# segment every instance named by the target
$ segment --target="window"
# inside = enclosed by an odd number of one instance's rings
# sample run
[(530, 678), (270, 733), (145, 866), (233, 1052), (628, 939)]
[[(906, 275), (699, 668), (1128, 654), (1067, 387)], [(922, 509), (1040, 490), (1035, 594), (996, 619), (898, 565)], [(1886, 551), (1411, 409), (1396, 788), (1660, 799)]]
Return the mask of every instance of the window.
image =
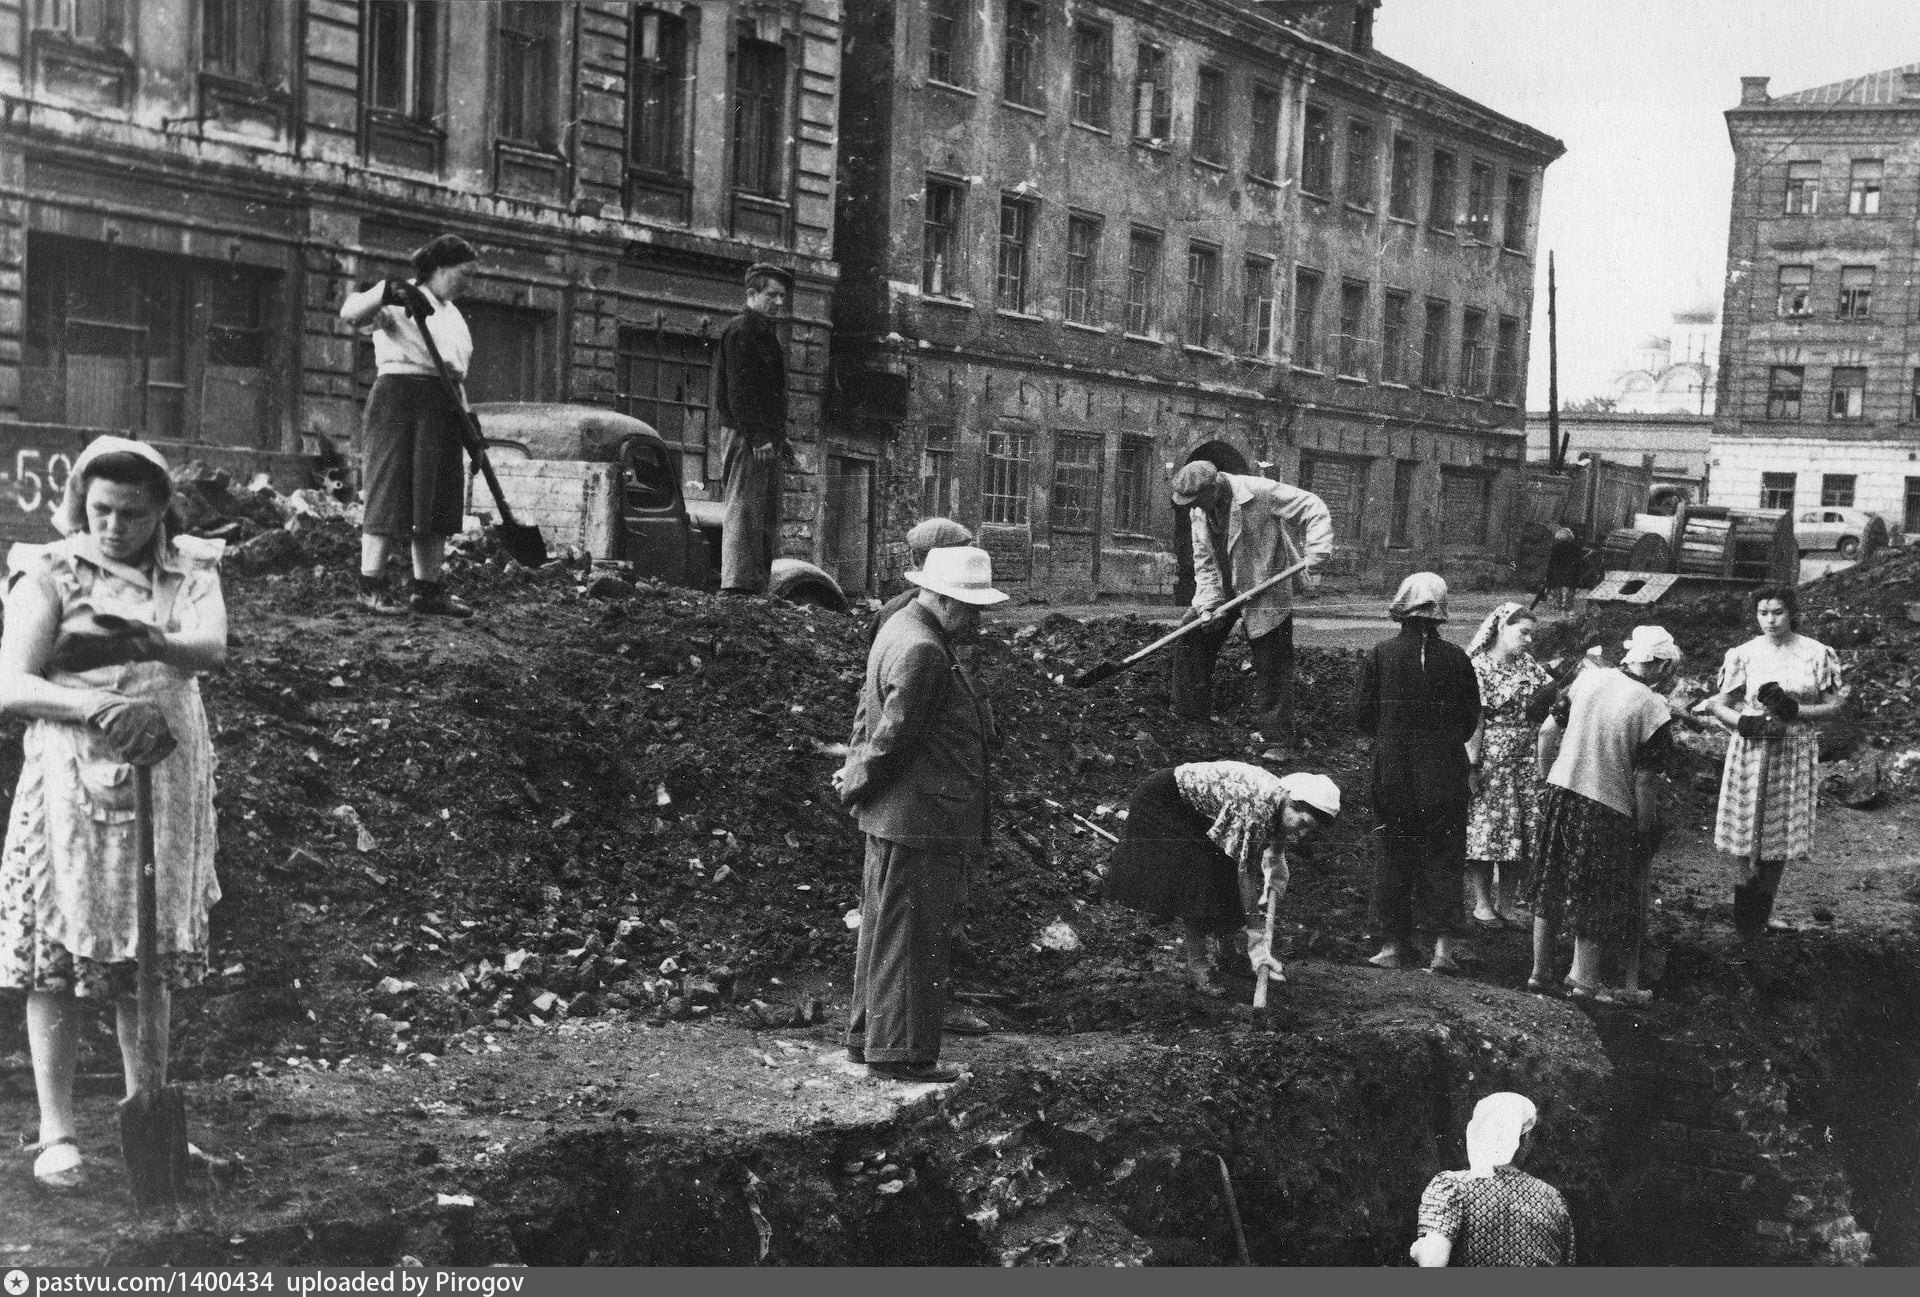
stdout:
[(689, 81), (685, 22), (680, 16), (650, 9), (634, 14), (629, 69), (629, 159), (632, 167), (675, 177), (686, 174), (685, 108)]
[(1063, 432), (1056, 435), (1049, 524), (1053, 530), (1090, 532), (1097, 529), (1103, 437), (1096, 435)]
[(1278, 178), (1278, 133), (1280, 109), (1280, 96), (1276, 91), (1265, 87), (1255, 87), (1251, 101), (1251, 139), (1247, 168), (1250, 175), (1259, 179), (1272, 181)]
[(1030, 283), (1029, 268), (1034, 221), (1034, 204), (1028, 199), (1002, 195), (996, 274), (996, 303), (1000, 309), (1020, 313), (1027, 312)]
[(76, 43), (118, 49), (124, 46), (129, 27), (126, 0), (33, 0), (32, 25), (35, 29), (60, 31)]
[(1864, 417), (1864, 399), (1867, 370), (1862, 367), (1837, 367), (1832, 372), (1829, 411), (1829, 419), (1836, 421), (1858, 421)]
[(1033, 0), (1007, 0), (1005, 8), (1005, 44), (1003, 54), (1003, 99), (1024, 107), (1039, 109), (1044, 107), (1042, 92), (1042, 66), (1044, 31), (1044, 16), (1040, 5)]
[(1462, 395), (1483, 396), (1487, 393), (1488, 374), (1486, 346), (1484, 336), (1485, 312), (1465, 307), (1462, 312), (1460, 347), (1459, 384)]
[(1910, 418), (1920, 420), (1920, 368), (1916, 368), (1913, 372)]
[(1485, 545), (1487, 536), (1490, 495), (1490, 482), (1484, 473), (1441, 468), (1440, 519), (1442, 545)]
[(116, 246), (30, 233), (28, 237), (24, 343), (21, 368), (21, 416), (25, 421), (139, 432), (143, 437), (254, 446), (266, 421), (268, 391), (278, 372), (269, 363), (269, 276), (251, 268), (127, 250)]
[(1506, 249), (1521, 252), (1527, 252), (1532, 178), (1530, 172), (1510, 171), (1506, 179), (1506, 196), (1502, 242)]
[(1784, 205), (1784, 213), (1790, 215), (1811, 215), (1817, 213), (1820, 164), (1817, 160), (1788, 163)]
[(1842, 319), (1864, 319), (1870, 316), (1874, 268), (1870, 266), (1850, 266), (1842, 268), (1838, 308), (1838, 317)]
[(1493, 377), (1493, 396), (1496, 401), (1505, 404), (1518, 404), (1521, 390), (1521, 375), (1519, 367), (1519, 323), (1516, 318), (1503, 316), (1499, 319), (1497, 327)]
[(1426, 302), (1423, 334), (1421, 387), (1431, 390), (1444, 390), (1447, 384), (1448, 371), (1447, 360), (1448, 321), (1451, 305), (1444, 300), (1430, 299)]
[(1794, 508), (1796, 481), (1796, 474), (1789, 472), (1763, 472), (1761, 476), (1761, 489), (1758, 507), (1765, 509), (1780, 509), (1790, 511)]
[(1102, 221), (1097, 217), (1075, 214), (1069, 217), (1067, 237), (1067, 267), (1064, 306), (1066, 320), (1077, 323), (1092, 324), (1094, 310), (1094, 292), (1098, 271), (1098, 247), (1102, 230)]
[(1171, 90), (1167, 51), (1163, 47), (1144, 41), (1137, 45), (1136, 74), (1134, 91), (1133, 134), (1136, 139), (1157, 144), (1164, 143), (1171, 133)]
[(931, 0), (929, 7), (928, 76), (932, 80), (958, 86), (967, 85), (970, 71), (968, 57), (970, 0)]
[(960, 227), (964, 189), (960, 183), (929, 177), (925, 186), (923, 221), (922, 291), (933, 296), (954, 296), (959, 292), (960, 278), (958, 260), (962, 246)]
[(1146, 534), (1150, 531), (1149, 497), (1148, 493), (1151, 469), (1152, 443), (1146, 439), (1123, 435), (1118, 449), (1115, 472), (1115, 514), (1113, 526), (1115, 531), (1133, 534)]
[(1195, 95), (1192, 154), (1196, 159), (1218, 163), (1225, 160), (1224, 129), (1223, 121), (1227, 89), (1225, 75), (1217, 69), (1202, 66), (1198, 72)]
[(1329, 507), (1336, 540), (1359, 541), (1364, 517), (1368, 461), (1303, 454), (1301, 458), (1300, 485), (1320, 498)]
[(733, 185), (737, 191), (778, 199), (782, 192), (784, 137), (784, 102), (786, 86), (786, 52), (783, 45), (741, 37), (736, 48), (735, 94), (733, 105)]
[(1244, 290), (1241, 340), (1248, 354), (1263, 358), (1270, 355), (1272, 347), (1274, 299), (1272, 263), (1262, 259), (1247, 259), (1244, 268)]
[(500, 47), (499, 134), (504, 139), (544, 149), (553, 149), (557, 143), (554, 87), (563, 10), (556, 5), (515, 1), (500, 5), (499, 34)]
[(1302, 150), (1300, 183), (1304, 192), (1323, 195), (1332, 193), (1332, 146), (1329, 120), (1325, 109), (1309, 106), (1305, 112)]
[(1302, 268), (1296, 270), (1292, 365), (1307, 369), (1319, 369), (1319, 340), (1317, 328), (1322, 284), (1322, 277), (1318, 272)]
[(1367, 122), (1355, 120), (1348, 123), (1346, 169), (1346, 201), (1353, 206), (1370, 210), (1374, 207), (1376, 196), (1374, 141), (1371, 125)]
[(1219, 293), (1219, 253), (1217, 248), (1199, 244), (1190, 244), (1187, 262), (1187, 288), (1185, 342), (1187, 346), (1208, 347), (1213, 345)]
[(1783, 265), (1778, 269), (1777, 286), (1777, 313), (1784, 318), (1811, 315), (1811, 296), (1812, 266)]
[(1436, 149), (1432, 155), (1429, 205), (1427, 221), (1430, 228), (1442, 231), (1455, 230), (1457, 219), (1455, 187), (1455, 158), (1451, 153)]
[(1110, 28), (1102, 24), (1080, 21), (1073, 26), (1073, 117), (1076, 122), (1104, 130), (1111, 125), (1111, 86), (1112, 34)]
[(987, 433), (986, 469), (982, 492), (983, 520), (987, 523), (1024, 526), (1029, 524), (1030, 489), (1033, 434), (1025, 431), (993, 430)]
[(622, 327), (617, 337), (615, 405), (619, 411), (650, 423), (670, 449), (681, 481), (717, 482), (719, 463), (708, 466), (709, 403), (711, 388), (712, 344), (698, 337), (663, 333), (651, 328)]
[(1407, 314), (1409, 299), (1407, 293), (1390, 291), (1384, 294), (1380, 356), (1380, 378), (1383, 383), (1401, 384), (1406, 381), (1405, 359)]
[(1410, 547), (1410, 528), (1414, 490), (1420, 465), (1417, 461), (1396, 461), (1393, 502), (1389, 528), (1388, 546), (1395, 548)]
[(1775, 366), (1770, 368), (1766, 417), (1770, 420), (1799, 420), (1801, 413), (1804, 366)]
[(1157, 312), (1156, 293), (1161, 243), (1161, 237), (1156, 233), (1135, 228), (1130, 232), (1129, 241), (1126, 333), (1146, 336), (1154, 325)]
[(1418, 153), (1416, 143), (1407, 137), (1396, 136), (1393, 143), (1392, 167), (1389, 202), (1389, 215), (1408, 221), (1416, 220), (1416, 197), (1418, 181)]
[(437, 22), (441, 6), (422, 0), (370, 0), (367, 12), (367, 27), (370, 104), (423, 124), (432, 121), (437, 106), (438, 42)]
[(955, 474), (956, 452), (956, 433), (953, 425), (929, 425), (926, 430), (921, 465), (920, 509), (923, 517), (956, 517), (958, 513), (957, 479)]
[(1879, 213), (1884, 169), (1882, 159), (1856, 159), (1851, 162), (1849, 184), (1848, 213), (1854, 215), (1874, 215)]
[(203, 0), (202, 19), (202, 60), (204, 69), (238, 80), (261, 84), (270, 81), (270, 19), (275, 16), (275, 7), (257, 0)]
[(475, 356), (484, 358), (485, 364), (476, 366), (466, 379), (466, 393), (472, 402), (537, 401), (549, 396), (542, 386), (553, 367), (545, 361), (544, 331), (547, 315), (463, 298), (459, 307), (472, 335)]
[(1364, 334), (1368, 297), (1368, 285), (1364, 282), (1348, 280), (1343, 282), (1341, 292), (1340, 333), (1338, 339), (1337, 373), (1341, 376), (1363, 378), (1367, 377), (1366, 350)]
[(1920, 478), (1906, 477), (1905, 483), (1902, 531), (1908, 534), (1920, 532)]
[(1471, 163), (1465, 220), (1465, 232), (1468, 238), (1490, 243), (1492, 235), (1493, 170), (1488, 164), (1476, 160)]
[(1825, 474), (1822, 478), (1821, 503), (1823, 508), (1853, 508), (1855, 503), (1856, 474)]

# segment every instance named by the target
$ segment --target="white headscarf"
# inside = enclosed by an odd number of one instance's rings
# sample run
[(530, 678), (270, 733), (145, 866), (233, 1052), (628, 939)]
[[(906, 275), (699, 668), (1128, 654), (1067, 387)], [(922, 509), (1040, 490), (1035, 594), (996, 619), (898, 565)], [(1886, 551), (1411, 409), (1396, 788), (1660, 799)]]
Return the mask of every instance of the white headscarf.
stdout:
[(1514, 614), (1524, 609), (1518, 601), (1507, 601), (1495, 608), (1482, 623), (1467, 647), (1469, 655), (1479, 654), (1491, 648)]
[(1389, 608), (1389, 616), (1398, 621), (1410, 616), (1421, 616), (1436, 622), (1447, 622), (1447, 585), (1442, 577), (1433, 572), (1415, 572), (1403, 580)]
[(1341, 793), (1335, 782), (1325, 775), (1311, 772), (1295, 772), (1281, 777), (1279, 781), (1289, 800), (1312, 808), (1329, 819), (1338, 817), (1341, 809)]
[(1468, 1177), (1491, 1178), (1496, 1168), (1511, 1164), (1525, 1133), (1535, 1125), (1537, 1110), (1532, 1101), (1515, 1092), (1497, 1092), (1480, 1099), (1467, 1128), (1466, 1139), (1469, 1164)]
[(149, 444), (112, 435), (101, 435), (88, 444), (74, 461), (67, 477), (61, 501), (53, 512), (52, 524), (64, 536), (86, 535), (89, 531), (85, 498), (89, 474), (94, 463), (106, 455), (121, 453), (133, 454), (155, 465), (168, 484), (166, 497), (162, 499), (163, 515), (155, 530), (151, 558), (156, 561), (166, 554), (173, 521), (165, 507), (172, 500), (171, 471), (166, 458)]
[(1661, 627), (1654, 625), (1640, 625), (1633, 628), (1629, 639), (1623, 642), (1622, 665), (1631, 665), (1664, 660), (1679, 660), (1683, 655), (1671, 634)]

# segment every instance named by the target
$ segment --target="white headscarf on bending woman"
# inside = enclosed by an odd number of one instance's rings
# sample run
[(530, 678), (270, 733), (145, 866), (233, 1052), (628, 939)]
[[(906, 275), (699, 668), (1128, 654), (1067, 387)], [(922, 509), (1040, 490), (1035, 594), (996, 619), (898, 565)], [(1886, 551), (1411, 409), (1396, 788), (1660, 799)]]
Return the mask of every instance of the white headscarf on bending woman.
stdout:
[(1522, 1095), (1512, 1092), (1497, 1092), (1480, 1099), (1467, 1128), (1466, 1139), (1469, 1164), (1468, 1176), (1474, 1178), (1490, 1178), (1497, 1168), (1512, 1163), (1524, 1136), (1535, 1124), (1537, 1113), (1534, 1103)]

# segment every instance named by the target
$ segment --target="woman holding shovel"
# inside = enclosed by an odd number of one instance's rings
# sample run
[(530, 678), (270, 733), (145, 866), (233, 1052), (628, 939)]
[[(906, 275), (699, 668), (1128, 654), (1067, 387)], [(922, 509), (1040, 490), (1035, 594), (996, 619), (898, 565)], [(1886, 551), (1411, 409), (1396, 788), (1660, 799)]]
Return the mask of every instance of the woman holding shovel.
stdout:
[[(1107, 876), (1107, 898), (1160, 919), (1181, 919), (1188, 979), (1196, 991), (1215, 997), (1225, 994), (1208, 962), (1208, 936), (1224, 938), (1244, 928), (1253, 973), (1278, 974), (1280, 964), (1271, 956), (1270, 899), (1284, 893), (1288, 879), (1283, 851), (1338, 817), (1340, 789), (1325, 775), (1301, 772), (1279, 777), (1259, 766), (1235, 761), (1188, 763), (1153, 773), (1133, 792), (1124, 831)], [(1264, 912), (1259, 920), (1248, 918), (1257, 906)]]
[(455, 304), (477, 266), (478, 253), (461, 237), (443, 233), (411, 254), (414, 279), (390, 278), (346, 298), (338, 314), (345, 323), (372, 335), (377, 375), (365, 412), (365, 496), (358, 603), (375, 615), (394, 615), (406, 611), (387, 589), (386, 569), (394, 540), (410, 537), (413, 587), (408, 606), (415, 613), (460, 618), (470, 617), (473, 608), (448, 593), (442, 576), (446, 539), (460, 532), (464, 516), (463, 427), (464, 382), (474, 349), (467, 324)]
[[(0, 639), (0, 713), (26, 720), (22, 769), (0, 864), (0, 985), (24, 990), (40, 1117), (34, 1176), (47, 1190), (72, 1191), (85, 1182), (72, 1101), (79, 1019), (76, 999), (115, 998), (130, 1098), (154, 1080), (139, 1064), (157, 1055), (164, 1076), (167, 989), (200, 983), (208, 960), (208, 909), (221, 893), (214, 872), (213, 751), (194, 675), (224, 665), (227, 619), (216, 565), (223, 543), (171, 535), (172, 490), (166, 461), (148, 445), (101, 436), (75, 462), (54, 522), (65, 538), (46, 546), (16, 545), (10, 554), (4, 637)], [(157, 849), (151, 942), (143, 940), (140, 889), (143, 828), (149, 826)], [(137, 953), (159, 981), (134, 999)]]
[(1719, 690), (1707, 707), (1731, 732), (1723, 773), (1714, 846), (1739, 861), (1733, 913), (1736, 932), (1744, 942), (1765, 934), (1786, 861), (1810, 855), (1817, 800), (1818, 721), (1838, 714), (1846, 696), (1839, 659), (1833, 649), (1797, 632), (1799, 613), (1796, 592), (1782, 585), (1755, 589), (1749, 601), (1761, 634), (1727, 651), (1719, 678)]

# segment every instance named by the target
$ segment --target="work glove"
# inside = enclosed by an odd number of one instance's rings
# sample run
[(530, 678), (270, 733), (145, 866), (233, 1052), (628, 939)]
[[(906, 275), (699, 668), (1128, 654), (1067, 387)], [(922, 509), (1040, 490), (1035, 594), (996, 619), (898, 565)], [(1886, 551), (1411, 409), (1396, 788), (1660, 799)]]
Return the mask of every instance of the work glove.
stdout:
[(156, 626), (110, 614), (91, 613), (60, 633), (55, 642), (47, 664), (50, 669), (65, 672), (81, 672), (99, 667), (157, 660), (164, 649), (166, 635)]
[(435, 309), (420, 292), (417, 286), (405, 278), (395, 277), (384, 280), (381, 306), (399, 306), (411, 312), (417, 303), (421, 315), (431, 315)]
[(107, 693), (87, 712), (86, 721), (101, 731), (110, 747), (121, 760), (133, 765), (150, 766), (158, 763), (174, 750), (176, 742), (159, 707), (149, 699)]
[(1759, 686), (1755, 694), (1756, 700), (1782, 721), (1791, 722), (1797, 719), (1800, 709), (1799, 701), (1786, 692), (1778, 682), (1769, 681)]
[(1776, 736), (1780, 732), (1778, 723), (1771, 717), (1762, 714), (1741, 715), (1736, 728), (1741, 737), (1749, 739), (1762, 739)]

